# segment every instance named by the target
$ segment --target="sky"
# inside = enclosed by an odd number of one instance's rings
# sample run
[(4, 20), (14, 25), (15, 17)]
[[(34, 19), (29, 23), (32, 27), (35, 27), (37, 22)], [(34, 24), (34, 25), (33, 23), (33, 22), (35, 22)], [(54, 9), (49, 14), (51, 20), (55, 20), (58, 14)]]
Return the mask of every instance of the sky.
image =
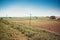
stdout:
[(60, 16), (60, 0), (0, 0), (0, 17), (7, 17), (5, 16), (10, 17), (23, 17), (30, 16), (30, 14), (33, 16), (40, 16), (38, 17), (43, 16)]

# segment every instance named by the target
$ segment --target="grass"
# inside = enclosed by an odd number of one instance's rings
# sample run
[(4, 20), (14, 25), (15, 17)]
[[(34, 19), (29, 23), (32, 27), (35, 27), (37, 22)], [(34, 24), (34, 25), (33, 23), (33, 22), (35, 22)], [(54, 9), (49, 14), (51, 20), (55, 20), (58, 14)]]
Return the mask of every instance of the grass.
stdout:
[[(42, 20), (42, 19), (38, 19), (38, 20), (37, 19), (34, 19), (31, 21), (32, 22), (32, 25), (30, 26), (28, 24), (29, 23), (29, 20), (28, 19), (27, 20), (26, 19), (21, 19), (21, 20), (18, 18), (18, 19), (14, 18), (11, 19), (11, 18), (5, 19), (3, 20), (3, 22), (0, 23), (1, 27), (0, 27), (0, 30), (6, 31), (4, 32), (5, 34), (4, 35), (6, 35), (10, 33), (11, 35), (15, 35), (15, 36), (13, 36), (11, 37), (11, 36), (8, 36), (9, 37), (8, 40), (9, 40), (9, 38), (11, 38), (11, 40), (13, 40), (14, 39), (15, 40), (15, 39), (17, 40), (25, 40), (26, 39), (26, 40), (60, 40), (60, 35), (53, 32), (50, 32), (50, 31), (41, 28), (37, 28), (37, 26), (36, 25), (45, 25), (50, 23), (51, 24), (51, 21), (46, 19), (44, 20), (44, 19)], [(52, 21), (54, 24), (57, 24), (58, 23), (59, 24), (60, 22), (57, 22), (57, 21)], [(2, 40), (4, 39), (4, 37), (3, 36), (0, 36)], [(5, 36), (5, 39), (8, 38)], [(16, 35), (16, 31), (18, 35)], [(8, 25), (7, 23), (9, 23)], [(8, 26), (7, 28), (6, 26)], [(19, 35), (21, 36), (19, 37)], [(14, 39), (14, 37), (16, 38)], [(6, 22), (8, 22), (6, 23)], [(2, 23), (4, 23), (2, 24)], [(4, 26), (3, 25), (4, 24)], [(5, 20), (6, 20), (6, 21)], [(2, 27), (3, 26), (3, 27)], [(36, 26), (36, 27), (35, 27)], [(1, 32), (2, 33), (2, 32)], [(16, 39), (17, 38), (17, 39)]]
[(21, 35), (21, 31), (20, 33), (19, 31), (14, 29), (7, 25), (5, 25), (5, 24), (0, 22), (0, 40), (27, 40), (27, 37), (22, 34)]
[[(60, 33), (59, 31), (60, 29), (59, 30), (60, 26), (60, 22), (59, 22), (55, 20), (53, 20), (46, 18), (35, 19), (31, 19), (31, 26), (30, 26), (30, 22), (29, 24), (30, 20), (29, 19), (25, 19), (21, 18), (23, 19), (17, 18), (10, 18), (12, 19), (9, 18), (7, 19), (5, 20), (7, 20), (11, 23), (16, 24), (21, 26), (30, 27), (31, 27), (36, 28), (34, 27), (39, 28), (47, 28), (51, 30), (56, 32)], [(49, 27), (47, 27), (47, 26), (48, 26)], [(52, 29), (53, 27), (53, 30)], [(57, 29), (57, 30), (56, 31), (56, 29)]]

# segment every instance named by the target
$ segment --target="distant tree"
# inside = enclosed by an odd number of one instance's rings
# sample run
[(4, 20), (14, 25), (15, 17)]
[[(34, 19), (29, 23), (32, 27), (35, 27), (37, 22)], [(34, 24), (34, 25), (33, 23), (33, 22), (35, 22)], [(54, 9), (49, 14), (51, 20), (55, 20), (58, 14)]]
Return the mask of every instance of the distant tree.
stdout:
[(46, 18), (49, 18), (49, 16), (46, 16)]
[(11, 18), (13, 17), (8, 17)]
[(0, 21), (3, 21), (3, 18), (0, 18)]
[(54, 16), (50, 16), (50, 19), (56, 19), (56, 17)]
[(39, 19), (37, 18), (39, 17), (35, 16), (36, 19)]

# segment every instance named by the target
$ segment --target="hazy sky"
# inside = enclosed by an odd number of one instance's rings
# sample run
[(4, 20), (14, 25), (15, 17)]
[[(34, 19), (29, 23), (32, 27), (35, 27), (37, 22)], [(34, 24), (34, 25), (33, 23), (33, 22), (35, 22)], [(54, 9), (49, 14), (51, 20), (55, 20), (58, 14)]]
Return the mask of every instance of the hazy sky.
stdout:
[(52, 15), (59, 16), (60, 16), (60, 1), (58, 0), (0, 0), (0, 17), (10, 16), (13, 17), (20, 17), (29, 16), (31, 12), (32, 16), (50, 16)]

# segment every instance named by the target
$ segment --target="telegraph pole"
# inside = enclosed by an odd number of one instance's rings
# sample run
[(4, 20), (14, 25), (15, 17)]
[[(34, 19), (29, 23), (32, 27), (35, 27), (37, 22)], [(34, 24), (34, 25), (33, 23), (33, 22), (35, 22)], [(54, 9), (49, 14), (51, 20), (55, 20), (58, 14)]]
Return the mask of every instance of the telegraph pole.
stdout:
[(8, 14), (6, 14), (6, 20), (8, 18)]
[(31, 15), (33, 14), (30, 13), (29, 25), (30, 27), (31, 25)]
[(7, 17), (8, 17), (7, 13), (6, 16)]

